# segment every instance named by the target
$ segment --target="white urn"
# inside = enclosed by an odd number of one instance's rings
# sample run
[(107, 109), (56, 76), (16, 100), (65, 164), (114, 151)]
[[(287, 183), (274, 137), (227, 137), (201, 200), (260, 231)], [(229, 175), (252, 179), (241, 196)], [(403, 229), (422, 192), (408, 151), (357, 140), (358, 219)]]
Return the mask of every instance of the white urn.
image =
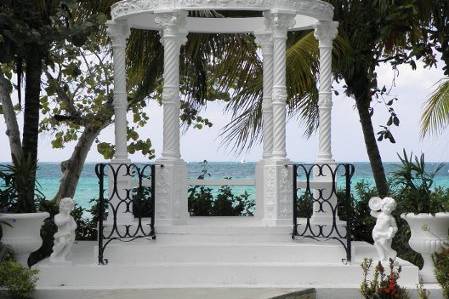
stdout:
[(432, 257), (433, 254), (442, 250), (449, 240), (448, 236), (449, 224), (449, 213), (436, 213), (435, 215), (429, 214), (414, 214), (411, 213), (407, 214), (402, 214), (401, 217), (409, 224), (411, 232), (411, 237), (409, 241), (410, 247), (415, 251), (421, 254), (424, 260), (423, 268), (420, 271), (420, 276), (423, 283), (436, 283), (437, 281), (434, 272), (434, 267)]
[(2, 231), (3, 235), (1, 241), (12, 249), (16, 259), (24, 266), (28, 267), (27, 262), (30, 254), (40, 248), (42, 244), (42, 239), (40, 233), (41, 228), (44, 220), (49, 217), (49, 213), (45, 212), (41, 212), (37, 213), (19, 213), (17, 214), (11, 213), (0, 214), (0, 221), (7, 223), (10, 225), (2, 224)]

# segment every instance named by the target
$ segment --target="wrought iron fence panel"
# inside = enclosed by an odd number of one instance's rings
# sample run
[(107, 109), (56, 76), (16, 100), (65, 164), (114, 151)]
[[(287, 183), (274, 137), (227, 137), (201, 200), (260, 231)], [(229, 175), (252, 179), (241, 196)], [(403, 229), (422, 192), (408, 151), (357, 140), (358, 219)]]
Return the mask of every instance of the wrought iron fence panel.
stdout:
[[(293, 227), (292, 238), (309, 238), (317, 241), (336, 240), (344, 247), (346, 254), (346, 261), (351, 261), (351, 232), (353, 205), (351, 195), (351, 180), (355, 171), (355, 167), (351, 164), (293, 164)], [(318, 218), (320, 213), (330, 215), (331, 222), (322, 223), (313, 220), (314, 213)], [(343, 214), (344, 218), (343, 225), (339, 218), (338, 214)], [(343, 179), (339, 181), (339, 176)], [(301, 186), (297, 185), (299, 181)]]
[[(104, 265), (108, 263), (108, 259), (103, 258), (107, 246), (113, 241), (130, 242), (142, 238), (155, 239), (156, 237), (154, 226), (155, 222), (155, 177), (156, 165), (152, 164), (140, 165), (132, 164), (118, 164), (102, 163), (96, 165), (95, 171), (99, 181), (98, 218), (98, 263)], [(133, 221), (122, 223), (119, 219), (120, 214), (125, 214)], [(108, 178), (108, 189), (105, 188), (105, 178)], [(108, 192), (107, 196), (104, 195), (107, 190)]]

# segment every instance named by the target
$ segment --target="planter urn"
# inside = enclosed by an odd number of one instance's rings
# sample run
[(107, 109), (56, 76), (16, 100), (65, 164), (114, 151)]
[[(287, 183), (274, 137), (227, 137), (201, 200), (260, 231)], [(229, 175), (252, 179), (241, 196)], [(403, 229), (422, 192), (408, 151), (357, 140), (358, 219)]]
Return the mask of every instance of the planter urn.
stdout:
[(435, 215), (429, 214), (414, 214), (411, 213), (407, 214), (402, 214), (400, 217), (407, 221), (411, 231), (411, 237), (409, 241), (409, 244), (412, 249), (422, 255), (424, 262), (423, 268), (420, 271), (420, 278), (423, 283), (437, 283), (437, 282), (434, 272), (434, 267), (432, 257), (433, 254), (442, 250), (449, 242), (448, 234), (449, 226), (449, 213), (436, 213)]
[(2, 238), (2, 242), (13, 250), (14, 255), (18, 262), (27, 267), (28, 266), (27, 262), (30, 254), (40, 248), (42, 244), (42, 240), (40, 232), (44, 220), (49, 217), (49, 213), (45, 212), (40, 212), (36, 213), (17, 213), (19, 214), (10, 213), (0, 214), (0, 220), (9, 224), (10, 225), (2, 225), (2, 230), (3, 234)]

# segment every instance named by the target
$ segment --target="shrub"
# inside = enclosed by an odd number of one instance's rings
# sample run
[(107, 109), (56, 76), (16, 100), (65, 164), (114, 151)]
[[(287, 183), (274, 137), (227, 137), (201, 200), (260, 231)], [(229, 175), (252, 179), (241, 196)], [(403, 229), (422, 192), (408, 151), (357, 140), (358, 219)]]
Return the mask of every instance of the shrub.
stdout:
[(192, 186), (188, 192), (189, 212), (191, 216), (253, 216), (253, 210), (255, 203), (250, 198), (250, 194), (246, 192), (246, 191), (239, 195), (234, 194), (230, 186), (221, 186), (218, 191), (215, 199), (214, 197), (212, 189), (204, 186)]
[(38, 279), (37, 276), (39, 270), (33, 269), (28, 269), (24, 267), (14, 260), (8, 259), (0, 262), (0, 287), (6, 288), (11, 298), (16, 299), (22, 299), (31, 298), (31, 295), (35, 288), (35, 285)]
[(397, 154), (402, 164), (400, 168), (397, 171), (393, 172), (393, 182), (397, 191), (395, 195), (398, 202), (399, 209), (404, 213), (413, 213), (417, 214), (422, 213), (432, 213), (432, 214), (445, 211), (445, 203), (448, 199), (440, 196), (445, 193), (443, 189), (439, 188), (433, 191), (433, 186), (434, 178), (444, 165), (445, 164), (441, 164), (432, 172), (427, 171), (423, 153), (419, 158), (411, 154), (409, 157), (404, 149), (403, 156)]
[(443, 294), (445, 298), (449, 298), (449, 248), (446, 248), (443, 252), (434, 254), (433, 259), (433, 260), (435, 267), (435, 273), (437, 280), (441, 286), (443, 290)]
[(377, 298), (382, 299), (396, 298), (401, 299), (405, 299), (409, 297), (405, 289), (400, 287), (397, 282), (401, 272), (401, 267), (390, 258), (389, 265), (390, 273), (387, 274), (381, 262), (378, 262), (374, 269), (373, 275), (371, 280), (368, 279), (369, 273), (374, 260), (365, 258), (361, 265), (363, 273), (363, 278), (360, 289), (362, 296), (367, 299), (373, 299)]

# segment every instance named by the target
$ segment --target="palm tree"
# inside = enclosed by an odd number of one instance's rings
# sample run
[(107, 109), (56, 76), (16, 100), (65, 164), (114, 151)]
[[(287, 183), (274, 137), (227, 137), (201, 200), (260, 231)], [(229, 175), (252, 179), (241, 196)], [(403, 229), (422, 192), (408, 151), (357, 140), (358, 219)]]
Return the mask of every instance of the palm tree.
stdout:
[[(430, 59), (424, 60), (426, 66), (436, 66), (436, 60), (433, 53), (438, 51), (441, 55), (441, 59), (444, 63), (443, 69), (445, 77), (437, 83), (438, 87), (432, 95), (426, 102), (421, 120), (421, 137), (425, 137), (428, 134), (440, 134), (448, 127), (449, 123), (449, 2), (444, 0), (431, 0), (431, 15), (426, 18), (422, 25), (423, 36), (423, 40), (418, 43), (416, 48), (418, 55), (422, 52), (430, 53)], [(425, 47), (422, 46), (424, 43)]]
[(421, 136), (424, 137), (428, 134), (432, 133), (435, 134), (439, 134), (443, 132), (443, 130), (447, 128), (449, 124), (449, 77), (441, 80), (437, 88), (430, 98), (426, 102), (421, 120)]

